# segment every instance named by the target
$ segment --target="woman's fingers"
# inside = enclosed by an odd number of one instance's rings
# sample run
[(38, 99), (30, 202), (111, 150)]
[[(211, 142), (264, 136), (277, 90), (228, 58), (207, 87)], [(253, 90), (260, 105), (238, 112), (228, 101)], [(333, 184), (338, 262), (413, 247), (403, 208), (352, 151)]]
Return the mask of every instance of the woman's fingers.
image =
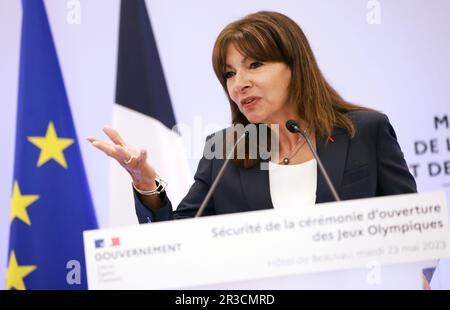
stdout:
[(95, 138), (96, 137), (88, 137), (88, 139), (91, 143), (93, 146), (102, 151), (109, 156), (117, 160), (121, 163), (123, 163), (128, 160), (130, 159), (131, 154), (127, 151), (121, 146), (112, 144)]
[(87, 139), (95, 147), (117, 161), (129, 173), (136, 184), (145, 181), (143, 184), (153, 184), (150, 186), (154, 186), (155, 170), (146, 162), (147, 158), (147, 151), (143, 149), (139, 151), (125, 144), (125, 143), (118, 133), (113, 128), (105, 127), (104, 131), (112, 141), (113, 143), (100, 140), (93, 136), (88, 136)]
[(134, 169), (144, 164), (147, 158), (147, 152), (144, 150), (138, 151), (126, 145), (125, 141), (124, 141), (116, 130), (110, 127), (104, 127), (103, 130), (113, 143), (107, 142), (100, 140), (93, 136), (88, 136), (86, 140), (90, 141), (93, 146), (102, 151), (109, 156), (115, 159), (123, 166), (128, 169)]
[(122, 164), (129, 165), (134, 161), (136, 160), (136, 157), (131, 150), (126, 149), (123, 147), (119, 145), (114, 145), (114, 147), (115, 151), (118, 156), (118, 158), (115, 158)]
[(89, 136), (88, 135), (87, 140), (92, 143), (97, 140), (97, 138), (93, 136)]
[(88, 139), (90, 141), (93, 146), (107, 154), (107, 155), (115, 158), (116, 154), (116, 152), (113, 145), (109, 143), (96, 139), (92, 141)]
[(139, 165), (139, 166), (145, 163), (147, 159), (147, 151), (143, 149), (141, 151), (140, 149), (139, 156), (137, 158), (137, 165)]
[(116, 144), (122, 146), (126, 146), (126, 144), (125, 142), (116, 130), (111, 127), (106, 126), (106, 127), (103, 128), (103, 132)]

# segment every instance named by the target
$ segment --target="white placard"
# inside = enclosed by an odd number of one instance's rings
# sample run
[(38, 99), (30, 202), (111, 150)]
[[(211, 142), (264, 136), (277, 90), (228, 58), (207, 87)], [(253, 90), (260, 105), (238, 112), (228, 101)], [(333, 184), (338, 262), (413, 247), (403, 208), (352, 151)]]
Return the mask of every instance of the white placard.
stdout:
[[(256, 284), (259, 280), (278, 279), (282, 276), (304, 275), (310, 285), (321, 288), (320, 278), (325, 289), (331, 287), (323, 273), (338, 275), (342, 279), (346, 272), (352, 278), (351, 269), (372, 271), (378, 266), (389, 269), (389, 275), (395, 274), (395, 265), (423, 267), (423, 264), (414, 264), (450, 256), (450, 232), (448, 222), (445, 193), (422, 193), (364, 199), (322, 204), (311, 207), (300, 206), (296, 209), (267, 210), (206, 217), (102, 230), (86, 231), (84, 237), (89, 289), (141, 289), (204, 288), (240, 288), (245, 281)], [(263, 288), (279, 288), (283, 286), (267, 284)], [(384, 282), (384, 287), (397, 288), (391, 284)], [(311, 273), (319, 273), (317, 278), (311, 278)], [(309, 288), (303, 283), (297, 287)], [(419, 274), (413, 276), (420, 280)]]

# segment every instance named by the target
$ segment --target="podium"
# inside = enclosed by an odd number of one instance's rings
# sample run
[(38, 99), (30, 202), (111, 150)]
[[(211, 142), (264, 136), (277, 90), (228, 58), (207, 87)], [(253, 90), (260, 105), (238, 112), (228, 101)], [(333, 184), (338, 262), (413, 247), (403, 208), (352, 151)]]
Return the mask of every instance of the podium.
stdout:
[(450, 234), (445, 193), (408, 194), (303, 206), (293, 209), (275, 209), (205, 217), (89, 231), (84, 231), (85, 254), (89, 289), (421, 289), (425, 287), (425, 272), (436, 266), (439, 258), (450, 257)]

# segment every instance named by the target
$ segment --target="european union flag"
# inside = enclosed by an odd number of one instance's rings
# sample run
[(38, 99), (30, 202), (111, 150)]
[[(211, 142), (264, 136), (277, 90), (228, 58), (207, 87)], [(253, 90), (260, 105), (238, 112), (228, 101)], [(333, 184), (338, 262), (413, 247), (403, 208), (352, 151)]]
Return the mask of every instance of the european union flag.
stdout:
[(11, 204), (10, 233), (6, 289), (83, 289), (87, 288), (82, 233), (85, 230), (98, 228), (76, 134), (57, 56), (45, 10), (42, 0), (22, 0), (23, 13), (20, 64), (20, 74), (13, 187)]

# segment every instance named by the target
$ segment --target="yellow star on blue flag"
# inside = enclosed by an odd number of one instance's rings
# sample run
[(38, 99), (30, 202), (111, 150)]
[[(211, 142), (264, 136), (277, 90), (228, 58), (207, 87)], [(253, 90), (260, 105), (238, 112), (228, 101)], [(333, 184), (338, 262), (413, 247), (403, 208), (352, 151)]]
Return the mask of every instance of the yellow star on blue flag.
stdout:
[(50, 121), (47, 128), (46, 135), (43, 137), (35, 137), (37, 136), (28, 137), (28, 140), (36, 146), (41, 150), (37, 164), (37, 167), (40, 167), (47, 162), (52, 159), (59, 163), (62, 167), (67, 168), (67, 164), (63, 152), (64, 150), (74, 143), (74, 140), (69, 138), (58, 138), (54, 125), (52, 121)]
[(11, 201), (11, 222), (16, 218), (17, 218), (27, 224), (31, 225), (30, 219), (28, 215), (27, 208), (37, 200), (39, 199), (39, 195), (22, 195), (19, 185), (17, 181), (15, 181), (13, 189), (13, 195)]
[(19, 265), (17, 261), (16, 255), (14, 251), (11, 251), (9, 262), (7, 270), (6, 281), (6, 290), (14, 289), (19, 290), (25, 290), (26, 288), (24, 281), (25, 277), (32, 272), (37, 268), (37, 266), (31, 265)]

